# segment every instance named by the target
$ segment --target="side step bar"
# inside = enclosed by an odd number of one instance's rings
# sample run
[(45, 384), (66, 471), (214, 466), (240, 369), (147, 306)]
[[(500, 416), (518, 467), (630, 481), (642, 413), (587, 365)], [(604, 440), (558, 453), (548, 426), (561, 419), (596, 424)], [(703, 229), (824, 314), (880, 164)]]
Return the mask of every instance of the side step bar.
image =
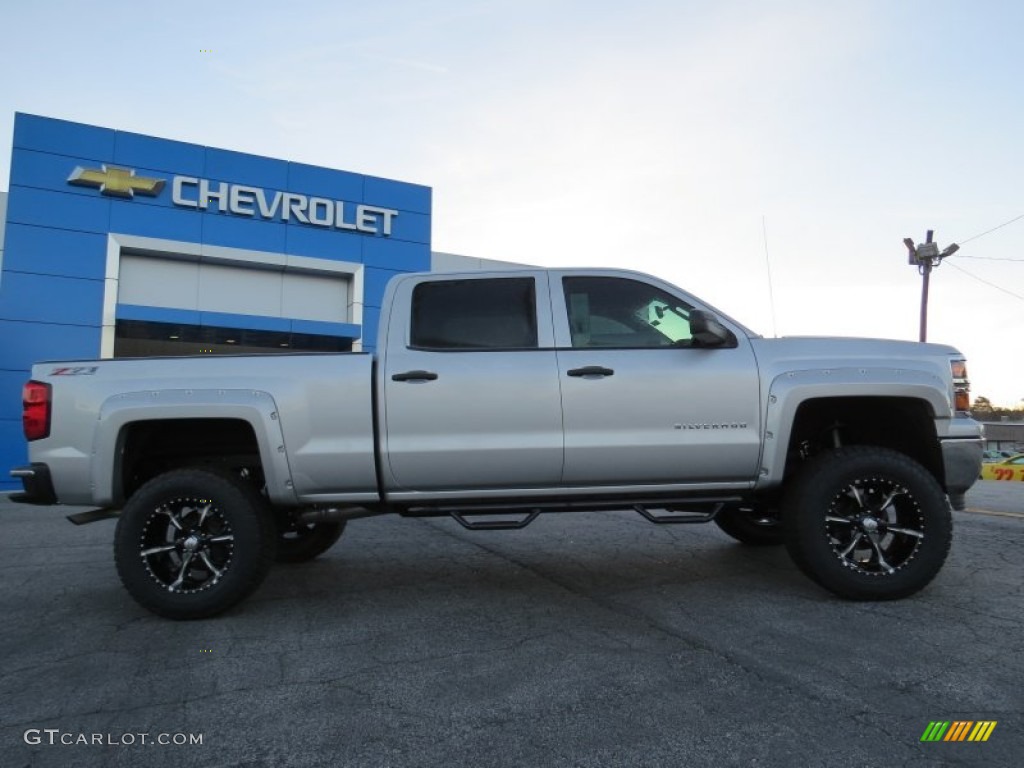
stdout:
[(110, 508), (102, 508), (68, 515), (65, 518), (72, 523), (78, 526), (120, 516), (122, 510)]
[[(484, 530), (494, 531), (499, 530), (515, 530), (524, 528), (534, 521), (541, 514), (541, 509), (535, 509), (525, 514), (521, 519), (515, 520), (502, 519), (496, 520), (470, 520), (458, 511), (450, 511), (448, 515), (466, 529), (475, 531)], [(471, 510), (468, 514), (472, 514)]]
[(585, 506), (587, 502), (577, 502), (563, 505), (555, 504), (545, 507), (527, 507), (499, 504), (460, 508), (421, 508), (406, 511), (408, 516), (449, 516), (467, 530), (478, 531), (516, 530), (527, 527), (543, 512), (583, 511), (590, 505), (590, 511), (635, 511), (650, 522), (661, 525), (668, 524), (694, 524), (711, 522), (727, 505), (741, 503), (741, 497), (714, 497), (680, 500), (673, 503), (661, 500), (638, 504), (599, 502)]
[(725, 502), (719, 501), (711, 505), (710, 511), (703, 512), (699, 511), (686, 511), (675, 508), (667, 508), (658, 514), (652, 513), (645, 505), (635, 505), (633, 509), (650, 522), (657, 524), (686, 524), (705, 523), (713, 521), (717, 515), (725, 505)]

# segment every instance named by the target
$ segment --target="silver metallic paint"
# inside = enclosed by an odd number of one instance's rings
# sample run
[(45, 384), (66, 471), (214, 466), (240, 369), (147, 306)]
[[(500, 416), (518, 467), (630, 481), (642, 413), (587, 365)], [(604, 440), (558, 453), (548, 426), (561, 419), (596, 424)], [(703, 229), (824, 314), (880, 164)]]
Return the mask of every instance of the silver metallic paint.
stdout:
[[(790, 427), (798, 406), (810, 397), (861, 396), (916, 397), (930, 404), (949, 473), (965, 483), (980, 450), (980, 427), (953, 412), (949, 359), (960, 354), (949, 346), (860, 339), (762, 339), (707, 305), (660, 280), (621, 270), (525, 270), (459, 274), (464, 279), (511, 275), (536, 278), (539, 348), (531, 351), (426, 352), (408, 349), (409, 299), (417, 282), (453, 279), (451, 274), (402, 275), (390, 281), (384, 300), (376, 381), (370, 355), (287, 355), (64, 362), (60, 365), (96, 365), (94, 375), (52, 380), (53, 362), (33, 366), (33, 378), (54, 383), (52, 435), (30, 444), (30, 461), (49, 464), (60, 501), (71, 504), (106, 503), (111, 499), (119, 434), (133, 419), (239, 417), (253, 426), (276, 504), (378, 501), (372, 395), (378, 397), (382, 484), (393, 500), (406, 504), (444, 500), (571, 497), (733, 490), (768, 487), (781, 482)], [(697, 307), (714, 313), (740, 340), (736, 349), (572, 350), (560, 278), (571, 273), (645, 280)], [(429, 382), (391, 382), (390, 374), (414, 369), (435, 370), (439, 379)], [(606, 378), (567, 377), (569, 368), (590, 365), (609, 367), (616, 373)], [(745, 424), (727, 429), (686, 429), (685, 424)]]

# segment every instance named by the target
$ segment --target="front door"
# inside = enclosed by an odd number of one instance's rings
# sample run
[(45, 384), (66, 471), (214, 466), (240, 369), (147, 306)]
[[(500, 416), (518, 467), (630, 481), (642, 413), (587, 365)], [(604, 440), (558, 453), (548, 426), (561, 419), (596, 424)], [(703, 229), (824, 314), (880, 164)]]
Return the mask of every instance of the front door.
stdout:
[(659, 286), (623, 276), (573, 276), (569, 273), (552, 277), (553, 307), (568, 323), (568, 337), (559, 339), (558, 364), (562, 395), (565, 441), (564, 486), (626, 485), (630, 486), (747, 481), (756, 478), (760, 447), (759, 424), (759, 384), (755, 359), (745, 335), (737, 334), (737, 345), (730, 348), (701, 348), (690, 336), (688, 315), (693, 306)]

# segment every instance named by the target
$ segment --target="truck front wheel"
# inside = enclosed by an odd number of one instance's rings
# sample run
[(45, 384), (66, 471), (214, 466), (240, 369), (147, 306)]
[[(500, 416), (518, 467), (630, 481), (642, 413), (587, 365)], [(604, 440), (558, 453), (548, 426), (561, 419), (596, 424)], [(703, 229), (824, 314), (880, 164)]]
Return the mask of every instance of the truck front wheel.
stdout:
[(931, 582), (944, 563), (951, 545), (952, 531), (951, 514), (942, 489), (933, 476), (918, 463), (896, 451), (878, 447), (849, 446), (810, 459), (784, 498), (782, 517), (785, 543), (794, 561), (812, 580), (841, 597), (857, 600), (885, 600), (902, 598), (915, 593)]
[(127, 501), (117, 526), (115, 537), (115, 561), (123, 585), (140, 605), (159, 615), (175, 619), (199, 619), (219, 614), (242, 600), (260, 585), (273, 562), (277, 534), (268, 503), (250, 484), (230, 474), (204, 469), (189, 468), (167, 472), (147, 482)]

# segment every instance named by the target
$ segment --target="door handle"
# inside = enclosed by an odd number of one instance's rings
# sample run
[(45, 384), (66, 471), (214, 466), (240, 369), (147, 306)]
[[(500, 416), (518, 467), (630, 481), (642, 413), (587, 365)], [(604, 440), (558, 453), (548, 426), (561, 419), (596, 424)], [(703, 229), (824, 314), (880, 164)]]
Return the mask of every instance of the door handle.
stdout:
[(614, 370), (612, 369), (600, 366), (586, 366), (581, 368), (571, 369), (567, 371), (567, 376), (578, 377), (598, 376), (601, 377), (610, 376), (614, 374)]
[(392, 380), (397, 382), (416, 381), (432, 381), (438, 379), (438, 374), (432, 372), (421, 370), (413, 370), (402, 373), (397, 373), (391, 376)]

